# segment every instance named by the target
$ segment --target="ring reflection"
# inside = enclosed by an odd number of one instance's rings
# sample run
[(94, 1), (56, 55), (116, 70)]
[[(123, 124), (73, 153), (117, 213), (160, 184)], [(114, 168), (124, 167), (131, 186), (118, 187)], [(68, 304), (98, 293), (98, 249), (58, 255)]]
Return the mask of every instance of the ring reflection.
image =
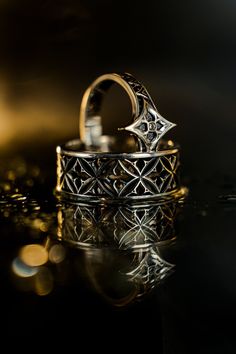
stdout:
[(41, 296), (47, 295), (60, 286), (68, 286), (71, 281), (71, 274), (75, 277), (74, 282), (80, 282), (81, 278), (86, 279), (87, 284), (108, 302), (115, 306), (125, 306), (137, 300), (141, 299), (153, 289), (161, 284), (174, 270), (173, 252), (177, 231), (177, 217), (181, 206), (179, 202), (146, 206), (137, 206), (131, 205), (101, 206), (62, 204), (58, 207), (56, 228), (41, 242), (25, 245), (20, 249), (17, 256), (12, 263), (12, 271), (17, 284), (21, 290), (32, 291)]

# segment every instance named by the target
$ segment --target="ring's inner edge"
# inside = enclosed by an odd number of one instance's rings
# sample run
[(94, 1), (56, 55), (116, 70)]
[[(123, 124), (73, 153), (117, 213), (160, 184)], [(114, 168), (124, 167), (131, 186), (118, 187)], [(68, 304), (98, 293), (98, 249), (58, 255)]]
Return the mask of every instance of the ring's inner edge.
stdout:
[[(65, 143), (64, 148), (69, 151), (74, 152), (95, 153), (93, 152), (108, 153), (113, 153), (117, 154), (122, 153), (133, 153), (137, 152), (137, 148), (136, 143), (132, 137), (128, 137), (122, 138), (116, 136), (106, 135), (102, 135), (99, 140), (99, 145), (95, 147), (93, 146), (85, 146), (79, 139), (75, 139)], [(159, 151), (163, 151), (170, 150), (179, 148), (177, 147), (172, 140), (167, 140), (161, 139), (159, 145)]]
[(111, 80), (105, 80), (96, 85), (93, 89), (89, 96), (88, 101), (86, 112), (88, 118), (91, 117), (98, 115), (100, 112), (104, 94), (106, 93), (115, 82)]
[(102, 119), (101, 114), (101, 109), (104, 97), (107, 92), (113, 85), (117, 85), (121, 87), (125, 90), (129, 97), (131, 102), (132, 110), (134, 112), (134, 101), (136, 101), (131, 90), (128, 90), (126, 86), (120, 78), (117, 80), (115, 76), (113, 80), (108, 78), (91, 86), (91, 90), (88, 96), (85, 113), (85, 119), (84, 124), (85, 132), (84, 141), (85, 145), (85, 149), (89, 149), (90, 151), (111, 152), (134, 152), (139, 150), (137, 145), (137, 138), (130, 135), (128, 138), (126, 134), (119, 134), (119, 139), (106, 135), (102, 135), (103, 127)]

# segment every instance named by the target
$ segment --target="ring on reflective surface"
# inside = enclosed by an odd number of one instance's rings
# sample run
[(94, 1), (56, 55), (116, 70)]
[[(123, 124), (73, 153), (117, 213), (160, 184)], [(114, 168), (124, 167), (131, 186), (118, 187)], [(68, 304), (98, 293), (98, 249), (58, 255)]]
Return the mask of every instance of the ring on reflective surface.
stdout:
[[(105, 247), (100, 248), (95, 246), (88, 248), (76, 246), (74, 244), (62, 243), (50, 236), (39, 243), (25, 245), (19, 249), (18, 254), (12, 261), (11, 268), (13, 277), (11, 277), (16, 287), (22, 291), (32, 291), (40, 296), (44, 296), (49, 295), (58, 284), (60, 288), (74, 282), (81, 281), (75, 278), (82, 276), (83, 281), (87, 281), (94, 289), (98, 293), (108, 302), (113, 305), (118, 307), (125, 306), (134, 301), (141, 299), (155, 288), (159, 286), (175, 271), (174, 243), (166, 245), (160, 244), (154, 244), (149, 247), (136, 250), (131, 249), (127, 250)], [(34, 245), (34, 251), (28, 253), (27, 257), (21, 257), (22, 252), (25, 252)], [(43, 259), (39, 256), (43, 253), (48, 255), (48, 259)]]
[[(96, 79), (86, 91), (82, 100), (80, 115), (80, 139), (69, 141), (65, 145), (57, 147), (58, 164), (57, 173), (57, 191), (60, 198), (77, 202), (114, 202), (156, 200), (169, 200), (183, 195), (184, 190), (180, 188), (179, 175), (179, 151), (172, 141), (165, 142), (161, 139), (164, 134), (175, 125), (164, 118), (160, 115), (146, 89), (134, 78), (129, 74), (120, 75), (116, 74), (106, 74)], [(131, 133), (138, 143), (139, 149), (127, 139), (124, 152), (117, 153), (121, 148), (114, 137), (102, 136), (101, 118), (99, 114), (103, 97), (105, 93), (114, 82), (120, 84), (128, 94), (131, 100), (133, 116), (133, 123), (123, 128)]]
[[(141, 298), (157, 286), (174, 271), (175, 265), (173, 255), (176, 233), (176, 219), (181, 207), (180, 202), (171, 202), (151, 206), (117, 205), (101, 206), (70, 204), (62, 204), (58, 210), (58, 221), (57, 238), (64, 247), (77, 249), (84, 254), (85, 267), (89, 279), (97, 291), (109, 302), (116, 306), (124, 306), (133, 301)], [(114, 289), (116, 294), (114, 298)]]
[(121, 205), (110, 205), (72, 204), (64, 203), (59, 206), (58, 213), (58, 221), (57, 238), (65, 243), (78, 248), (105, 248), (109, 247), (115, 249), (126, 250), (130, 249), (134, 250), (147, 248), (154, 244), (166, 244), (172, 242), (176, 237), (176, 219), (181, 207), (180, 202), (173, 202), (151, 205), (136, 206), (127, 204)]
[[(76, 202), (93, 202), (102, 201), (106, 202), (113, 201), (133, 201), (138, 202), (143, 201), (160, 199), (167, 200), (177, 198), (184, 195), (184, 189), (180, 189), (179, 174), (179, 154), (177, 148), (169, 148), (167, 150), (149, 153), (110, 153), (92, 152), (77, 151), (81, 142), (74, 140), (57, 149), (58, 160), (57, 183), (57, 191), (62, 199), (67, 199)], [(76, 150), (72, 150), (75, 146)]]
[[(134, 252), (132, 250), (128, 251), (115, 250), (107, 248), (84, 250), (85, 262), (88, 278), (95, 290), (108, 302), (115, 306), (120, 307), (125, 306), (135, 301), (140, 300), (149, 293), (164, 282), (175, 270), (175, 262), (166, 259), (165, 251), (163, 252), (162, 248), (155, 244), (145, 249), (140, 249)], [(169, 247), (167, 253), (171, 256), (174, 250)]]

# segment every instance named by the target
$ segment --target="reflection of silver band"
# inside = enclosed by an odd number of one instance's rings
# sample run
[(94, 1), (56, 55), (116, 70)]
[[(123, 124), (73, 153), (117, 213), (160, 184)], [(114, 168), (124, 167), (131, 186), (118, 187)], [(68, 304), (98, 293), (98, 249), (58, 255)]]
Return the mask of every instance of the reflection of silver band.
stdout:
[(174, 272), (175, 264), (171, 263), (163, 258), (162, 252), (156, 244), (144, 250), (142, 249), (135, 252), (130, 251), (118, 252), (109, 248), (84, 250), (85, 258), (85, 264), (88, 276), (90, 281), (96, 290), (111, 304), (118, 307), (125, 306), (136, 300), (141, 299), (157, 286), (161, 285), (164, 280)]
[(137, 263), (135, 267), (127, 273), (127, 277), (129, 277), (129, 281), (134, 283), (139, 290), (137, 295), (138, 299), (147, 293), (154, 288), (172, 273), (174, 270), (175, 265), (163, 259), (160, 253), (159, 249), (157, 245), (153, 245), (153, 246), (149, 248), (147, 252), (142, 252), (136, 253), (136, 260), (133, 260), (133, 264)]
[[(57, 176), (57, 192), (61, 198), (79, 202), (116, 201), (139, 201), (153, 199), (163, 199), (168, 200), (178, 196), (181, 190), (178, 177), (179, 157), (178, 149), (171, 141), (165, 142), (161, 140), (162, 136), (175, 125), (161, 116), (158, 112), (146, 89), (135, 79), (130, 75), (107, 74), (100, 77), (87, 89), (82, 100), (80, 116), (80, 130), (81, 140), (73, 140), (57, 148), (58, 163)], [(103, 95), (114, 82), (120, 84), (126, 91), (131, 99), (133, 115), (133, 123), (124, 128), (136, 138), (139, 146), (139, 152), (127, 142), (128, 149), (118, 153), (114, 138), (102, 136), (102, 130), (99, 116)], [(119, 145), (118, 150), (121, 150)]]
[(106, 206), (78, 205), (68, 204), (62, 205), (58, 212), (58, 238), (75, 246), (84, 248), (97, 247), (112, 247), (120, 249), (134, 249), (145, 248), (155, 243), (166, 242), (172, 240), (176, 237), (175, 226), (176, 215), (179, 208), (178, 203), (165, 203), (152, 206), (145, 206), (135, 207), (131, 205), (117, 206)]
[[(179, 203), (165, 203), (151, 206), (135, 207), (131, 205), (107, 206), (77, 205), (69, 204), (61, 205), (58, 211), (58, 224), (57, 237), (65, 245), (82, 250), (85, 258), (85, 267), (89, 278), (96, 290), (115, 306), (124, 306), (135, 299), (140, 298), (158, 285), (173, 272), (174, 267), (171, 247), (176, 236), (175, 224), (177, 214), (179, 210)], [(112, 297), (112, 283), (117, 291), (121, 296)], [(127, 291), (125, 297), (123, 291), (127, 287)], [(107, 275), (104, 283), (104, 274)], [(116, 285), (119, 280), (119, 288)], [(119, 289), (122, 283), (121, 292)]]

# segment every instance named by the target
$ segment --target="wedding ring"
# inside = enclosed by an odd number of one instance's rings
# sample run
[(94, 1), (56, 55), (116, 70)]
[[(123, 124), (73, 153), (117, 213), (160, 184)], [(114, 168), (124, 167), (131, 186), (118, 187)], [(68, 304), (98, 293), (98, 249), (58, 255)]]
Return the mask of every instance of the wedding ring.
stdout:
[(119, 128), (131, 132), (138, 142), (140, 151), (147, 151), (149, 152), (156, 151), (159, 141), (166, 132), (176, 125), (176, 124), (170, 122), (160, 115), (155, 106), (149, 94), (144, 86), (131, 75), (127, 73), (123, 74), (106, 74), (99, 77), (91, 84), (84, 94), (81, 105), (80, 116), (80, 136), (82, 141), (88, 146), (92, 145), (97, 147), (98, 138), (98, 134), (94, 133), (95, 131), (101, 132), (101, 126), (99, 123), (101, 105), (104, 96), (113, 83), (117, 83), (126, 91), (130, 99), (132, 107), (132, 123), (124, 128)]
[[(96, 79), (86, 91), (82, 100), (80, 114), (80, 139), (72, 140), (61, 146), (57, 146), (57, 194), (62, 199), (77, 202), (95, 203), (100, 202), (138, 202), (156, 200), (167, 200), (178, 198), (184, 194), (184, 189), (181, 188), (179, 178), (179, 150), (172, 141), (161, 140), (165, 133), (175, 125), (161, 116), (144, 86), (129, 74), (105, 74)], [(113, 83), (117, 83), (125, 89), (131, 101), (132, 109), (132, 123), (123, 128), (133, 136), (138, 144), (138, 149), (127, 140), (127, 150), (117, 153), (117, 140), (113, 137), (102, 135), (102, 128), (100, 112), (103, 97)]]

